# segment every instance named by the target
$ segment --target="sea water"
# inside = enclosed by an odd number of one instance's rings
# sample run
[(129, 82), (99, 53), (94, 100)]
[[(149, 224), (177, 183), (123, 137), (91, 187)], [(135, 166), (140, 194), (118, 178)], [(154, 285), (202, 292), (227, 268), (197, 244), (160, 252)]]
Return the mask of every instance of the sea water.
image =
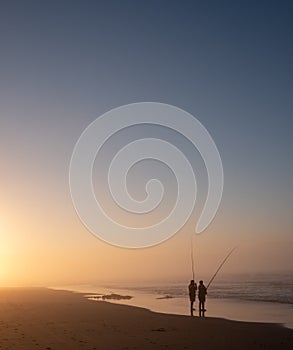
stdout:
[[(209, 288), (206, 303), (206, 317), (218, 317), (241, 321), (260, 322), (270, 322), (282, 324), (289, 328), (293, 328), (293, 275), (289, 274), (283, 275), (268, 275), (225, 276), (216, 279)], [(64, 289), (85, 293), (91, 300), (100, 300), (92, 295), (98, 294), (109, 294), (113, 293), (121, 295), (130, 295), (133, 297), (128, 300), (107, 300), (114, 303), (124, 304), (142, 307), (158, 312), (185, 315), (189, 315), (188, 281), (185, 282), (180, 281), (176, 282), (162, 282), (118, 283), (88, 284), (64, 286)], [(197, 315), (198, 308), (196, 299), (194, 315)]]

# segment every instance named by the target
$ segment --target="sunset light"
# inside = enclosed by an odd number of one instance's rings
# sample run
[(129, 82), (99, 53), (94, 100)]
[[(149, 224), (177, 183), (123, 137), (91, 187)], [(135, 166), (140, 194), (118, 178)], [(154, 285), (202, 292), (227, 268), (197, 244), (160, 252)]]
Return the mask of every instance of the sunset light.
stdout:
[(0, 331), (0, 349), (15, 350), (149, 350), (214, 349), (237, 350), (293, 350), (293, 136), (293, 1), (171, 0), (89, 0), (59, 1), (13, 0), (0, 2)]

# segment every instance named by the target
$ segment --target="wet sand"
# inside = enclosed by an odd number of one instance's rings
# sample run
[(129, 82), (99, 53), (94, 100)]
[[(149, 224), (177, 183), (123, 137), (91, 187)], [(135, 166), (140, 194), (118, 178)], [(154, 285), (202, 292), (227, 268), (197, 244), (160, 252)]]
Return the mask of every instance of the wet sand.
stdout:
[(204, 318), (154, 313), (145, 309), (123, 305), (112, 304), (104, 301), (99, 302), (88, 300), (81, 294), (64, 291), (59, 291), (42, 288), (27, 289), (21, 288), (2, 288), (0, 292), (0, 349), (22, 349), (26, 350), (39, 349), (51, 350), (56, 349), (65, 350), (86, 349), (90, 350), (99, 349), (122, 349), (194, 349), (199, 347), (203, 349), (244, 349), (248, 350), (261, 349), (293, 349), (293, 331), (279, 325), (245, 322), (240, 322), (208, 317)]

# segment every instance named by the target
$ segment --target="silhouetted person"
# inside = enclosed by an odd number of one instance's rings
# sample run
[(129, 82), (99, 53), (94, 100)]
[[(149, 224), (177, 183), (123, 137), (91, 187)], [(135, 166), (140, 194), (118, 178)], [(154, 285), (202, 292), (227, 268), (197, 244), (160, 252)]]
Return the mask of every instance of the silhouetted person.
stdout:
[(205, 314), (205, 303), (207, 291), (207, 289), (203, 283), (202, 279), (199, 283), (198, 289), (199, 307), (199, 314), (200, 318), (202, 315), (204, 318)]
[(193, 306), (195, 301), (197, 286), (195, 282), (193, 281), (195, 280), (191, 280), (189, 286), (188, 285), (189, 292), (190, 306), (190, 310), (191, 316), (193, 316), (193, 312), (194, 310)]

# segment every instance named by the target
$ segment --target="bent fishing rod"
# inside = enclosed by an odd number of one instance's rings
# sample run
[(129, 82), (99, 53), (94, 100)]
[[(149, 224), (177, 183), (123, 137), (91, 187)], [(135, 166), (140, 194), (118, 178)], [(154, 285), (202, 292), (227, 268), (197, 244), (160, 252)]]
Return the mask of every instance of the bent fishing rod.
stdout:
[(217, 275), (220, 270), (231, 255), (235, 250), (238, 247), (234, 247), (228, 254), (222, 262), (210, 280), (206, 288), (207, 290)]

